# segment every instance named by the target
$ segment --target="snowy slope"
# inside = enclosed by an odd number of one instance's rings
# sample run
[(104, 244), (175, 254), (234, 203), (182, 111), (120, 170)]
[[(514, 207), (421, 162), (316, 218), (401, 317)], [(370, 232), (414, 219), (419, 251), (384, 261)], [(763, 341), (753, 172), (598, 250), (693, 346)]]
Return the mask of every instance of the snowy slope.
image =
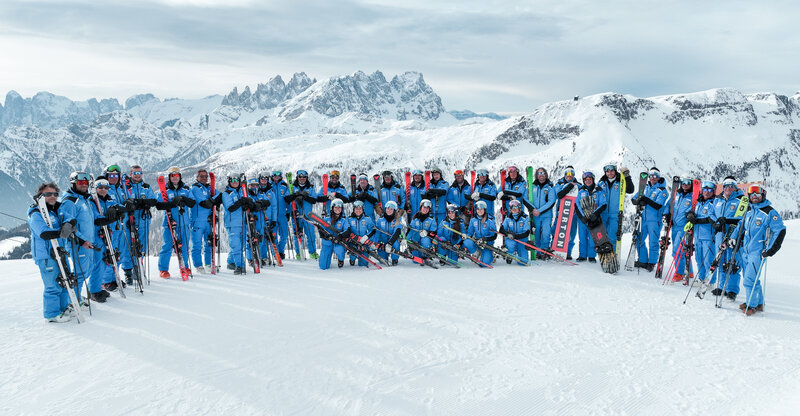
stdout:
[(95, 306), (94, 315), (85, 324), (45, 324), (41, 318), (41, 284), (32, 260), (0, 262), (0, 344), (5, 359), (0, 362), (1, 413), (7, 414), (291, 414), (330, 415), (391, 414), (395, 415), (580, 414), (724, 415), (741, 414), (794, 415), (800, 403), (800, 306), (800, 288), (791, 254), (800, 248), (800, 222), (791, 220), (783, 250), (767, 265), (766, 312), (747, 319), (731, 302), (716, 310), (712, 297), (683, 304), (684, 286), (663, 286), (649, 275), (623, 272), (616, 276), (603, 275), (596, 265), (566, 266), (540, 262), (531, 267), (499, 265), (492, 271), (470, 267), (436, 271), (407, 264), (379, 271), (351, 268), (319, 271), (314, 263), (289, 261), (283, 269), (268, 268), (261, 276), (203, 275), (188, 281), (155, 279), (145, 293)]

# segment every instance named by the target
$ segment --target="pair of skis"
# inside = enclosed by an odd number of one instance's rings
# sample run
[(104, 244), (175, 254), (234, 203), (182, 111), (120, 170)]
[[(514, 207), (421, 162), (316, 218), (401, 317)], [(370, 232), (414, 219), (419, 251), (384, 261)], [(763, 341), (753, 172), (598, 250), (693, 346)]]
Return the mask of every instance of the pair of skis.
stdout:
[[(189, 280), (192, 276), (191, 269), (186, 264), (183, 257), (183, 245), (184, 243), (177, 228), (178, 224), (172, 215), (171, 210), (169, 208), (165, 210), (165, 214), (172, 241), (172, 246), (178, 261), (180, 273), (183, 281)], [(162, 198), (163, 202), (168, 202), (170, 199), (166, 187), (166, 180), (164, 176), (159, 176), (157, 180)]]
[[(124, 284), (119, 275), (118, 261), (120, 253), (114, 248), (111, 238), (111, 231), (107, 225), (103, 225), (101, 228), (101, 237), (104, 241), (106, 246), (105, 261), (106, 261), (113, 266), (113, 271), (118, 290), (120, 295), (123, 299), (127, 297), (124, 292)], [(106, 215), (99, 200), (94, 184), (92, 184), (90, 191), (98, 211), (102, 215)]]
[(314, 213), (307, 213), (300, 218), (308, 220), (313, 224), (318, 227), (330, 236), (336, 244), (342, 245), (346, 251), (367, 262), (378, 269), (382, 269), (381, 266), (376, 263), (361, 251), (365, 250), (368, 254), (371, 250), (359, 244), (351, 238), (339, 237), (339, 231), (334, 227), (322, 218)]
[[(684, 284), (688, 285), (689, 281), (685, 276), (690, 266), (691, 259), (693, 252), (693, 228), (686, 230), (678, 246), (676, 254), (673, 258), (667, 273), (663, 280), (662, 284), (670, 284), (674, 283), (674, 274), (682, 274), (684, 277)], [(701, 182), (698, 180), (692, 180), (692, 195), (691, 199), (690, 212), (694, 212), (700, 192)], [(682, 273), (678, 273), (677, 269), (680, 262), (681, 257), (685, 257)], [(676, 201), (672, 201), (673, 207)]]
[[(638, 252), (639, 242), (641, 239), (641, 228), (642, 216), (644, 209), (644, 205), (638, 205), (635, 212), (631, 243), (628, 256), (626, 260), (625, 267), (626, 271), (633, 271), (633, 270), (638, 258)], [(640, 172), (639, 177), (639, 185), (636, 199), (640, 200), (644, 193), (648, 176), (648, 172)], [(621, 230), (622, 226), (622, 222), (620, 220), (619, 229)], [(618, 242), (618, 247), (621, 245), (619, 240)]]

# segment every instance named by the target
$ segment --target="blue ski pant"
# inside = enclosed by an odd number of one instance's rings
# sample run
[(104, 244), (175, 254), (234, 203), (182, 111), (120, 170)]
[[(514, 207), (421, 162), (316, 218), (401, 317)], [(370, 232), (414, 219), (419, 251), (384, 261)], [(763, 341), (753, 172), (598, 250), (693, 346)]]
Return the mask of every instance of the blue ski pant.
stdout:
[[(706, 280), (709, 269), (715, 255), (714, 244), (713, 240), (695, 240), (695, 258), (698, 270), (697, 274), (697, 278), (702, 281)], [(714, 283), (713, 281), (709, 283)]]
[[(171, 231), (166, 224), (162, 228), (163, 243), (159, 253), (158, 266), (158, 271), (168, 271), (171, 257), (173, 252), (173, 243)], [(189, 243), (190, 239), (190, 232), (184, 226), (176, 226), (177, 235), (175, 237), (180, 240), (182, 247), (181, 252), (185, 267), (190, 267), (189, 263), (190, 257)]]
[[(379, 256), (380, 256), (384, 259), (389, 259), (390, 256), (392, 260), (398, 260), (400, 255), (393, 253), (390, 255), (383, 250), (378, 250), (377, 252)], [(392, 244), (392, 249), (399, 251), (400, 249), (400, 242), (401, 241), (397, 240)], [(388, 243), (388, 237), (386, 237), (387, 241)]]
[(619, 221), (618, 212), (607, 212), (607, 209), (601, 216), (602, 221), (606, 228), (607, 233), (612, 244), (614, 250), (616, 250), (617, 238), (617, 233), (619, 225)]
[(96, 293), (102, 290), (102, 285), (116, 281), (113, 264), (107, 264), (104, 258), (108, 249), (101, 239), (99, 243), (94, 245), (101, 250), (94, 252), (94, 257), (91, 275), (89, 281), (89, 291), (92, 293)]
[(663, 225), (659, 219), (658, 221), (648, 221), (642, 222), (640, 237), (638, 245), (639, 261), (645, 263), (655, 264), (658, 260), (659, 250), (659, 235)]
[(84, 248), (73, 243), (71, 243), (67, 249), (72, 260), (73, 267), (75, 267), (74, 272), (78, 281), (78, 285), (76, 288), (76, 293), (78, 300), (81, 300), (81, 289), (85, 281), (91, 277), (94, 266), (94, 250)]
[[(482, 262), (486, 264), (491, 265), (494, 258), (493, 252), (488, 249), (480, 249), (480, 253), (475, 257), (479, 257)], [(476, 244), (471, 240), (465, 240), (463, 244), (464, 248), (466, 248), (470, 253), (474, 253), (479, 250)], [(481, 267), (487, 267), (482, 265), (481, 265)]]
[(515, 255), (521, 258), (525, 261), (522, 263), (516, 262), (520, 265), (524, 266), (528, 264), (529, 253), (527, 249), (524, 245), (517, 242), (511, 239), (507, 238), (505, 240), (505, 246), (510, 254)]
[(578, 240), (579, 246), (579, 257), (584, 258), (591, 258), (596, 257), (596, 253), (594, 241), (592, 236), (587, 225), (581, 222), (578, 227), (579, 227), (579, 236)]
[[(52, 318), (61, 314), (67, 307), (69, 303), (69, 295), (66, 289), (59, 285), (57, 278), (60, 274), (60, 270), (57, 263), (54, 259), (43, 259), (35, 261), (39, 269), (44, 286), (43, 299), (43, 314), (46, 319)], [(80, 286), (75, 290), (79, 290)]]
[(535, 230), (534, 231), (535, 246), (541, 248), (549, 249), (553, 232), (552, 225), (553, 227), (553, 220), (552, 209), (546, 213), (545, 213), (533, 218)]
[[(193, 264), (197, 267), (204, 265), (207, 266), (211, 266), (211, 258), (213, 255), (211, 244), (211, 227), (210, 223), (206, 222), (192, 228), (192, 246), (191, 251)], [(205, 258), (205, 262), (203, 262), (203, 258)]]
[(743, 281), (743, 285), (745, 288), (746, 297), (745, 301), (749, 307), (753, 308), (764, 303), (763, 293), (761, 281), (759, 274), (762, 263), (765, 260), (760, 257), (756, 257), (755, 259), (748, 258), (745, 262), (743, 269), (744, 278)]
[(338, 244), (333, 244), (330, 240), (323, 239), (321, 245), (320, 256), (318, 261), (318, 265), (321, 270), (326, 270), (330, 268), (332, 256), (335, 252), (338, 261), (344, 261), (345, 257), (345, 250), (343, 246)]

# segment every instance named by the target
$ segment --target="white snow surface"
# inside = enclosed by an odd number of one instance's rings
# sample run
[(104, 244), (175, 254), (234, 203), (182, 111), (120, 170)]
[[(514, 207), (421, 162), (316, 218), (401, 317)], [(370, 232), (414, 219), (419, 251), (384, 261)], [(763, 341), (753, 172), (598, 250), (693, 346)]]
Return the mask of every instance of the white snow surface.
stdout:
[(501, 264), (491, 271), (472, 268), (433, 270), (401, 262), (400, 266), (379, 271), (348, 267), (320, 272), (315, 262), (287, 261), (284, 268), (265, 268), (261, 275), (196, 275), (192, 281), (154, 279), (142, 297), (130, 291), (125, 301), (115, 295), (106, 304), (93, 305), (93, 315), (86, 323), (46, 324), (41, 317), (41, 282), (31, 259), (0, 262), (0, 352), (0, 414), (150, 415), (154, 414), (321, 415), (539, 415), (543, 414), (632, 415), (793, 415), (800, 406), (800, 288), (791, 254), (800, 249), (800, 221), (790, 221), (784, 248), (767, 264), (766, 311), (747, 318), (727, 300), (722, 310), (714, 308), (712, 295), (701, 301), (693, 297), (683, 306), (686, 286), (663, 286), (648, 273), (622, 272), (615, 276), (603, 274), (597, 265), (569, 266), (541, 261), (528, 268)]

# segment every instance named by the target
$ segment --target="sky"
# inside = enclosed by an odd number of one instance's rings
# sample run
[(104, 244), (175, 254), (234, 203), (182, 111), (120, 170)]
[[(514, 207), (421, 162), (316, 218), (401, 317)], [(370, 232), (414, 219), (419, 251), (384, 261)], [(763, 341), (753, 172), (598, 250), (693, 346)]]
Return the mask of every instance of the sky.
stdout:
[(328, 0), (312, 1), (188, 0), (88, 1), (76, 0), (2, 0), (0, 8), (0, 94), (14, 90), (27, 97), (44, 90), (76, 100), (115, 97), (122, 102), (131, 95), (150, 92), (159, 97), (199, 98), (261, 83), (278, 74), (288, 80), (295, 71), (317, 78), (380, 70), (388, 77), (407, 71), (420, 71), (449, 110), (527, 112), (546, 102), (611, 91), (643, 97), (730, 87), (749, 92), (792, 94), (799, 90), (800, 36), (795, 18), (800, 14), (800, 1), (587, 1), (579, 0), (533, 1)]

